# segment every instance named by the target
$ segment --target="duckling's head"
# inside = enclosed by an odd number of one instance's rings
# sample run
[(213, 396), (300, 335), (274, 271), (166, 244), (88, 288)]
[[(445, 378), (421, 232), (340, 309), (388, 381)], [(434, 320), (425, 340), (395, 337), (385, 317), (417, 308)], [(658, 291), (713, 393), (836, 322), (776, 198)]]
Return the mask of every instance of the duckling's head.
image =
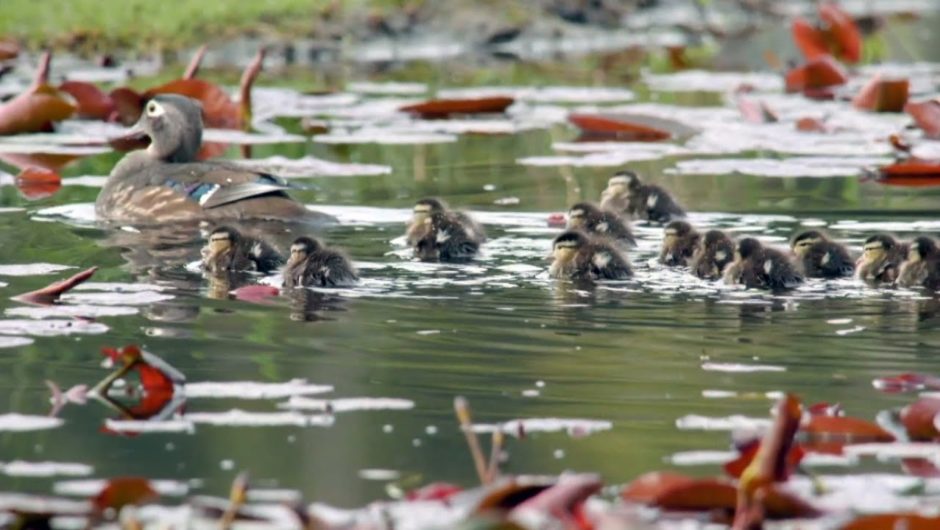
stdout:
[(753, 256), (763, 248), (763, 247), (759, 240), (752, 238), (742, 238), (737, 244), (735, 249), (736, 259), (741, 260), (746, 259)]
[(608, 180), (607, 192), (613, 195), (629, 195), (640, 187), (642, 183), (639, 177), (635, 172), (628, 170), (624, 170), (616, 173)]
[(195, 160), (202, 143), (203, 122), (202, 117), (202, 105), (197, 101), (188, 97), (172, 94), (162, 94), (152, 97), (146, 104), (140, 118), (128, 136), (134, 138), (149, 138), (150, 142), (147, 152), (152, 158), (166, 162), (190, 162)]
[(580, 249), (589, 243), (589, 238), (582, 232), (575, 230), (567, 230), (554, 239), (553, 244), (552, 258), (557, 262), (564, 263), (570, 262), (575, 256)]
[(800, 233), (793, 237), (791, 241), (791, 248), (796, 256), (803, 257), (813, 245), (819, 242), (827, 240), (826, 236), (817, 230), (808, 230)]
[(290, 248), (290, 255), (287, 262), (287, 268), (291, 267), (307, 259), (312, 254), (319, 250), (321, 248), (321, 244), (314, 238), (304, 236), (295, 239)]
[(214, 229), (208, 236), (208, 242), (204, 251), (205, 260), (208, 262), (213, 262), (230, 251), (240, 238), (240, 234), (234, 229), (226, 226), (222, 226)]
[(568, 215), (567, 229), (572, 229), (583, 228), (589, 221), (597, 219), (601, 217), (601, 210), (593, 204), (588, 202), (574, 204), (569, 210)]
[(859, 263), (872, 263), (883, 259), (887, 256), (888, 252), (892, 251), (899, 243), (891, 236), (887, 234), (876, 234), (866, 239), (863, 245), (863, 254), (859, 259)]
[(714, 246), (715, 245), (729, 240), (729, 237), (725, 233), (720, 230), (708, 230), (704, 235), (702, 244), (706, 247)]
[(441, 200), (437, 198), (424, 198), (417, 201), (413, 209), (413, 213), (412, 224), (418, 224), (423, 222), (435, 214), (444, 212), (447, 208), (446, 204)]
[(910, 262), (915, 262), (920, 261), (936, 254), (937, 252), (937, 244), (935, 240), (929, 237), (921, 236), (914, 239), (911, 243), (908, 252), (907, 260)]

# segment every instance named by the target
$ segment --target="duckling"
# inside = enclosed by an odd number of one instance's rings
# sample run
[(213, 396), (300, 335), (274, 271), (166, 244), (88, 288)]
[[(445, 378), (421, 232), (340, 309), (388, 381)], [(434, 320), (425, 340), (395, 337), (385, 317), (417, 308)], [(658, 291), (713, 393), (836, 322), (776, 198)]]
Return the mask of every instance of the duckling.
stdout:
[(607, 237), (630, 247), (636, 246), (636, 241), (626, 221), (616, 212), (599, 208), (594, 204), (587, 202), (574, 204), (569, 210), (568, 215), (567, 229), (578, 229), (590, 234)]
[(628, 278), (632, 276), (632, 269), (627, 259), (618, 249), (602, 240), (593, 238), (578, 230), (567, 230), (553, 240), (552, 263), (549, 270), (549, 274), (552, 278), (576, 280), (615, 280)]
[(721, 278), (726, 266), (733, 262), (734, 258), (735, 246), (734, 242), (730, 237), (720, 230), (709, 230), (704, 235), (692, 256), (690, 263), (691, 270), (697, 277), (708, 280), (716, 280)]
[(284, 259), (275, 249), (263, 241), (245, 237), (232, 227), (222, 226), (214, 229), (209, 235), (207, 244), (202, 250), (202, 267), (207, 271), (215, 274), (234, 271), (255, 271), (265, 273), (273, 271), (283, 265)]
[(617, 173), (609, 180), (607, 188), (602, 192), (600, 206), (617, 212), (626, 213), (638, 218), (660, 223), (666, 223), (674, 219), (685, 217), (685, 212), (665, 189), (657, 185), (644, 184), (636, 173), (626, 170)]
[(922, 236), (914, 239), (910, 244), (907, 258), (900, 267), (897, 284), (903, 287), (924, 287), (930, 290), (940, 289), (940, 251), (937, 247), (937, 242), (931, 238)]
[(97, 217), (105, 220), (144, 224), (215, 219), (264, 218), (313, 222), (334, 221), (331, 216), (310, 210), (286, 194), (290, 186), (280, 178), (240, 167), (234, 163), (218, 161), (196, 161), (197, 154), (202, 144), (203, 121), (201, 105), (195, 100), (180, 95), (160, 94), (147, 101), (140, 119), (125, 139), (150, 140), (149, 148), (128, 153), (116, 164), (97, 198), (95, 208)]
[(325, 287), (347, 286), (356, 283), (359, 278), (357, 272), (343, 252), (323, 246), (318, 240), (310, 237), (299, 237), (292, 244), (289, 257), (283, 271), (283, 286), (287, 288), (316, 286)]
[(727, 284), (743, 284), (749, 288), (759, 288), (777, 291), (794, 287), (803, 282), (803, 278), (794, 264), (786, 254), (775, 249), (764, 247), (756, 238), (746, 238), (739, 240), (735, 248), (735, 261), (725, 269), (724, 279)]
[(791, 248), (803, 270), (804, 276), (816, 278), (836, 278), (850, 276), (854, 273), (854, 263), (845, 246), (833, 241), (817, 230), (808, 230), (798, 234), (791, 240)]
[(409, 222), (406, 233), (407, 242), (414, 250), (415, 257), (423, 261), (458, 262), (471, 260), (478, 252), (486, 237), (482, 227), (466, 213), (449, 210), (444, 202), (435, 198), (426, 198), (418, 201), (414, 207), (412, 220)]
[(687, 266), (700, 242), (701, 236), (690, 224), (684, 221), (671, 221), (664, 229), (664, 237), (659, 258), (660, 263), (669, 266)]
[(856, 278), (872, 285), (891, 284), (897, 280), (901, 264), (908, 253), (908, 244), (898, 241), (893, 237), (887, 234), (877, 234), (866, 239), (863, 245), (863, 253), (856, 263)]

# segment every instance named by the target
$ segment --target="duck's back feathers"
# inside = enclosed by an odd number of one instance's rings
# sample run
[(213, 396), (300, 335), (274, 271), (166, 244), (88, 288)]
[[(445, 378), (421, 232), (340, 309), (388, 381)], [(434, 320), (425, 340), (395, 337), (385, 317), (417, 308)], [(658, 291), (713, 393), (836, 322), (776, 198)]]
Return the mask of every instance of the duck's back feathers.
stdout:
[(810, 246), (800, 261), (804, 272), (807, 277), (829, 278), (836, 278), (850, 276), (854, 273), (854, 262), (845, 247), (832, 241), (820, 241)]
[(339, 251), (331, 249), (321, 248), (309, 255), (306, 260), (284, 271), (284, 286), (289, 288), (296, 287), (342, 287), (354, 284), (360, 279), (357, 272), (346, 255)]

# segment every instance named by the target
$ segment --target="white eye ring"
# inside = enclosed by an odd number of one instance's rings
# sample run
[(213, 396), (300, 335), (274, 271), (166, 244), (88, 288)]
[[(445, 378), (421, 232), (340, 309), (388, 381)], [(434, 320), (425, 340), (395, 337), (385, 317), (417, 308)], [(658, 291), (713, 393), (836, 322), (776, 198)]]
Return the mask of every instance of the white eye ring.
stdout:
[(162, 105), (161, 105), (155, 101), (150, 101), (147, 105), (146, 110), (147, 116), (153, 118), (161, 116), (165, 113), (165, 110)]

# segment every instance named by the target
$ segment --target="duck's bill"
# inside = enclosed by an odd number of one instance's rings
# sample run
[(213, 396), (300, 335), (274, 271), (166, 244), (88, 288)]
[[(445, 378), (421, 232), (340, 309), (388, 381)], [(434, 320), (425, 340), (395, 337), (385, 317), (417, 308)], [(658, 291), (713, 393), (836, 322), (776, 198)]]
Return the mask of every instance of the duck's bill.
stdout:
[(141, 129), (134, 127), (125, 135), (109, 139), (109, 145), (114, 149), (120, 151), (130, 151), (147, 148), (150, 144), (151, 140), (148, 134)]

